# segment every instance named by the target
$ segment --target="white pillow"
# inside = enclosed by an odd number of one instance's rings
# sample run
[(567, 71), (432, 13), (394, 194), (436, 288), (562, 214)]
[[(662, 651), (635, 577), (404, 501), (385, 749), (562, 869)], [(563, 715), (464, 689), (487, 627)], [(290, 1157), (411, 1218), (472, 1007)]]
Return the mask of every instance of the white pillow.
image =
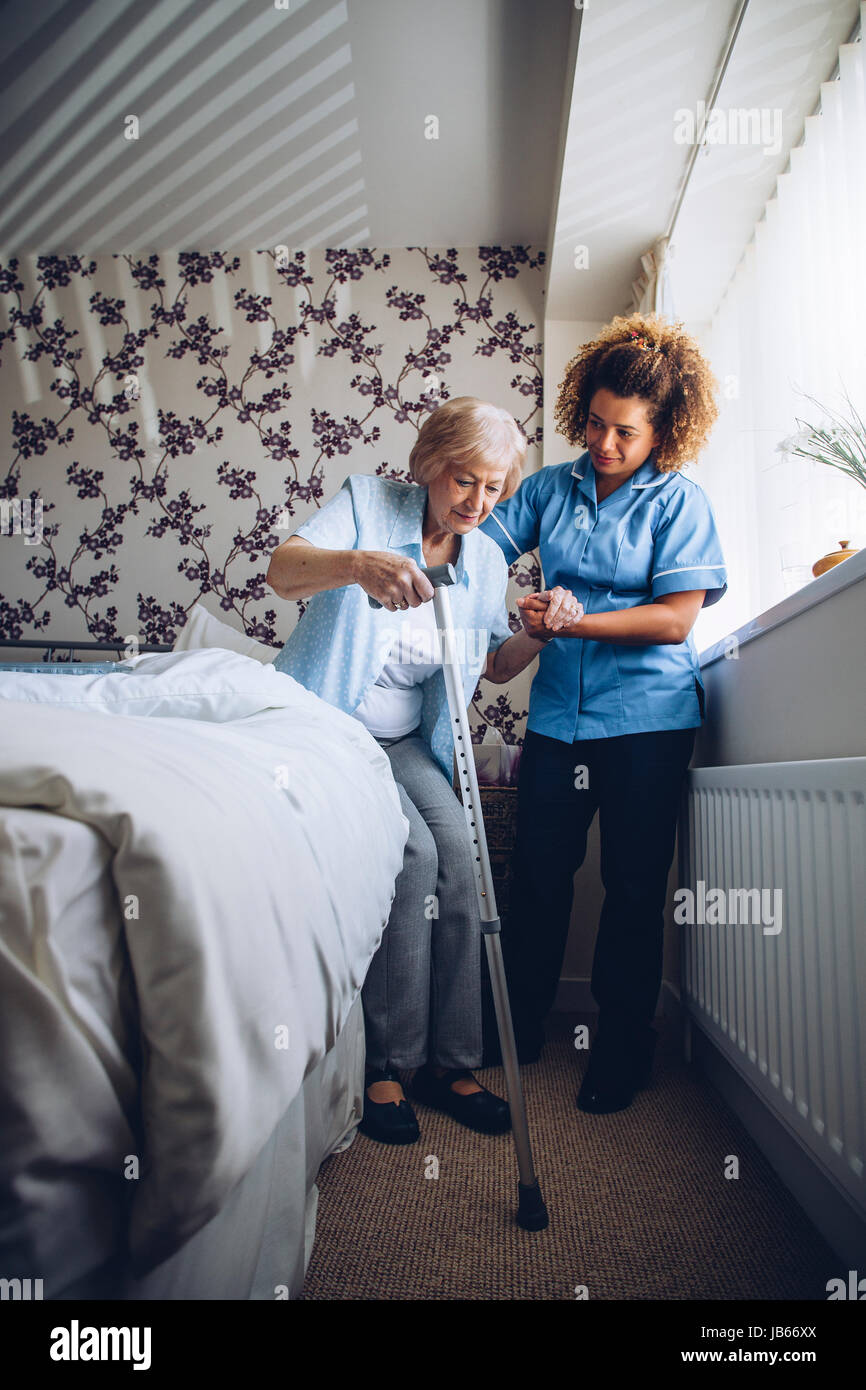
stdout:
[(298, 704), (301, 692), (308, 699), (316, 698), (275, 667), (227, 650), (210, 648), (191, 651), (141, 655), (117, 663), (109, 673), (82, 674), (77, 676), (0, 671), (0, 700), (26, 701), (107, 714), (196, 719), (217, 723), (246, 717), (265, 708), (280, 708)]
[(172, 650), (177, 651), (208, 648), (218, 648), (254, 658), (264, 664), (274, 662), (280, 648), (271, 647), (247, 636), (210, 613), (201, 603), (196, 602), (187, 616), (187, 621), (174, 643)]

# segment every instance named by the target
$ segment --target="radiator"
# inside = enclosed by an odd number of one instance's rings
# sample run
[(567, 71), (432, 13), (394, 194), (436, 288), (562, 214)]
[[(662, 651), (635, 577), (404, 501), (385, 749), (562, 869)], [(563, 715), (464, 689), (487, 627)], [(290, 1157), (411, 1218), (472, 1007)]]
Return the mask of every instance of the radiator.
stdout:
[(860, 1210), (866, 1211), (866, 1105), (866, 757), (698, 769), (689, 773), (680, 828), (680, 882), (674, 915), (683, 928), (683, 995), (687, 1013)]

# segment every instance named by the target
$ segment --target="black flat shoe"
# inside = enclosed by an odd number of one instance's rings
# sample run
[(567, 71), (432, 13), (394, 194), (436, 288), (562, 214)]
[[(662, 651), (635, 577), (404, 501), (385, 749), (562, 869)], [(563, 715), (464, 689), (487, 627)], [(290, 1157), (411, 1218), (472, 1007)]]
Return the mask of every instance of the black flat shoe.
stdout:
[(478, 1132), (489, 1134), (506, 1133), (511, 1127), (510, 1109), (507, 1102), (482, 1087), (481, 1091), (463, 1096), (452, 1089), (452, 1082), (462, 1078), (476, 1079), (467, 1068), (448, 1069), (442, 1077), (438, 1077), (426, 1066), (417, 1070), (409, 1089), (413, 1098), (448, 1114), (457, 1121)]
[(649, 1028), (626, 1040), (624, 1036), (599, 1033), (591, 1053), (588, 1068), (577, 1098), (577, 1107), (586, 1113), (599, 1114), (615, 1113), (629, 1107), (637, 1090), (645, 1088), (650, 1083), (653, 1056), (658, 1034)]
[(379, 1081), (393, 1081), (399, 1084), (400, 1079), (396, 1071), (388, 1069), (368, 1071), (366, 1079), (363, 1117), (359, 1125), (361, 1132), (378, 1142), (396, 1145), (416, 1142), (420, 1137), (420, 1131), (414, 1111), (406, 1099), (399, 1102), (373, 1102), (366, 1093), (368, 1087)]

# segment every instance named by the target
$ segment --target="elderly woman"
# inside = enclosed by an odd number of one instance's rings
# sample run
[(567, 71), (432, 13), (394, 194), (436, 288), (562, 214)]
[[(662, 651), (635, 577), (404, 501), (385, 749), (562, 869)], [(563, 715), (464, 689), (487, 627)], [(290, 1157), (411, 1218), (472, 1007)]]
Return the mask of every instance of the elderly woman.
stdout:
[[(414, 1072), (409, 1094), (479, 1132), (500, 1133), (511, 1127), (508, 1104), (482, 1087), (471, 1074), (482, 1057), (480, 994), (480, 920), (464, 813), (452, 787), (453, 740), (432, 604), (433, 589), (421, 568), (453, 564), (458, 581), (450, 593), (456, 628), (467, 639), (461, 657), (467, 706), (480, 676), (505, 683), (528, 665), (555, 632), (510, 634), (505, 603), (508, 565), (498, 544), (478, 529), (496, 504), (514, 493), (520, 482), (527, 442), (508, 412), (467, 396), (443, 404), (425, 420), (409, 458), (412, 484), (362, 474), (348, 477), (337, 495), (274, 551), (266, 578), (280, 598), (313, 598), (274, 664), (323, 698), (363, 722), (388, 755), (410, 830), (388, 924), (362, 990), (367, 1040), (367, 1069), (363, 1132), (385, 1143), (413, 1143), (421, 1133), (397, 1072)], [(371, 609), (368, 594), (380, 602), (382, 610)], [(396, 627), (388, 613), (405, 614)]]

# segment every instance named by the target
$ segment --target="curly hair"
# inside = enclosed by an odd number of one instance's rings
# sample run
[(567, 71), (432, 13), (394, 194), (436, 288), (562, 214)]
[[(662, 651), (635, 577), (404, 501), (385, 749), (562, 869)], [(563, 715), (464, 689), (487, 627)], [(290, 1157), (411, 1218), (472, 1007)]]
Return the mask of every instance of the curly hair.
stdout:
[(695, 460), (706, 444), (719, 412), (714, 397), (719, 384), (694, 339), (685, 332), (682, 323), (669, 324), (659, 314), (617, 316), (590, 342), (568, 363), (555, 408), (556, 429), (572, 444), (586, 444), (585, 434), (592, 396), (597, 389), (607, 388), (619, 397), (637, 397), (649, 404), (648, 419), (660, 440), (654, 455), (660, 472), (678, 471), (689, 460)]

